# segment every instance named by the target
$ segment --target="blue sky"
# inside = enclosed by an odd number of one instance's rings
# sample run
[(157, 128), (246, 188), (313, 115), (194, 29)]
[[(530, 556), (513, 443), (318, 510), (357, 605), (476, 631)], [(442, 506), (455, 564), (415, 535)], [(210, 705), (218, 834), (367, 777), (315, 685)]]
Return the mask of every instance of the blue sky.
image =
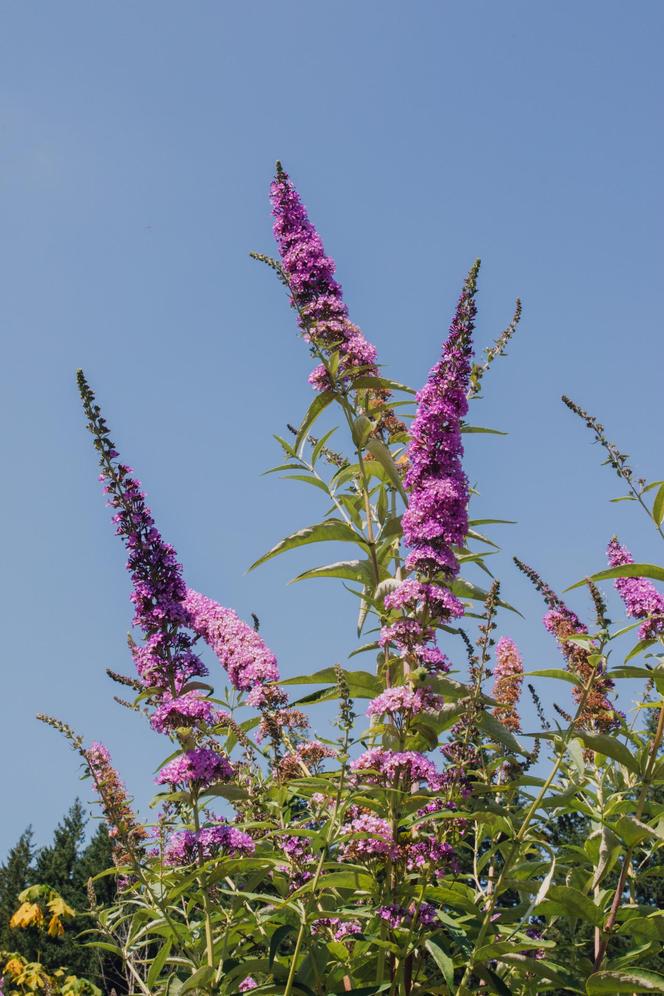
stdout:
[(286, 586), (299, 569), (325, 561), (325, 550), (280, 559), (247, 576), (245, 568), (283, 534), (315, 520), (321, 509), (307, 489), (260, 474), (279, 459), (271, 434), (300, 418), (311, 398), (306, 379), (311, 363), (281, 288), (247, 253), (273, 250), (267, 190), (275, 158), (283, 159), (335, 259), (353, 318), (375, 344), (388, 374), (418, 386), (436, 359), (463, 276), (476, 255), (483, 258), (477, 345), (484, 348), (509, 320), (517, 293), (524, 299), (524, 323), (508, 359), (495, 366), (473, 420), (509, 431), (509, 437), (473, 437), (465, 465), (481, 491), (476, 512), (519, 521), (501, 533), (505, 553), (495, 559), (506, 597), (527, 616), (503, 621), (533, 668), (558, 664), (555, 648), (540, 624), (542, 604), (509, 562), (515, 552), (561, 588), (603, 565), (606, 540), (617, 530), (641, 560), (660, 556), (646, 522), (631, 506), (607, 501), (622, 492), (584, 430), (558, 401), (563, 390), (598, 415), (648, 479), (664, 478), (660, 425), (662, 218), (662, 5), (656, 2), (447, 2), (228, 3), (155, 0), (111, 6), (66, 0), (51, 6), (7, 0), (0, 43), (0, 206), (3, 350), (1, 366), (3, 683), (0, 730), (4, 769), (0, 854), (31, 821), (41, 842), (77, 793), (90, 794), (66, 745), (32, 718), (39, 709), (56, 714), (109, 746), (131, 790), (143, 801), (164, 744), (135, 716), (116, 706), (103, 668), (130, 669), (126, 641), (130, 612), (123, 554), (109, 524), (76, 394), (73, 372), (86, 369), (122, 451), (146, 485), (161, 530), (179, 551), (190, 584), (243, 613), (258, 612), (264, 634), (288, 675), (342, 661), (354, 644), (355, 603), (331, 581)]

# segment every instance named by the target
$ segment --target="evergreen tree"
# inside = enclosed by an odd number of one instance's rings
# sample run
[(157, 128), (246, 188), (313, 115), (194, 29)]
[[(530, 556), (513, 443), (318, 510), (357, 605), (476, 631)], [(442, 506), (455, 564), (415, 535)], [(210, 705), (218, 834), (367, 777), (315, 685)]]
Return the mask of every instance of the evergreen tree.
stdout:
[(9, 921), (18, 904), (17, 896), (33, 882), (32, 863), (34, 852), (32, 828), (28, 827), (21, 835), (14, 847), (10, 850), (6, 860), (0, 867), (0, 949), (15, 951), (27, 955), (33, 942), (25, 933), (10, 929)]

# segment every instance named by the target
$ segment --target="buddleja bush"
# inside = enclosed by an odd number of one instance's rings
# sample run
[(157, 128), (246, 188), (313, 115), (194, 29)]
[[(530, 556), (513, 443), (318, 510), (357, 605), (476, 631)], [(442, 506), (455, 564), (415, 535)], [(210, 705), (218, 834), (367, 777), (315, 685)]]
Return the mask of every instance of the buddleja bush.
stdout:
[[(134, 473), (122, 460), (84, 373), (77, 380), (117, 534), (128, 550), (136, 638), (129, 639), (136, 675), (109, 675), (135, 695), (130, 705), (170, 742), (159, 775), (158, 815), (150, 826), (138, 822), (105, 746), (87, 746), (65, 724), (43, 717), (70, 737), (91, 776), (114, 838), (117, 899), (111, 908), (92, 908), (96, 926), (82, 938), (122, 957), (133, 992), (182, 996), (187, 992), (284, 994), (601, 993), (664, 992), (664, 977), (652, 971), (664, 937), (664, 913), (643, 902), (643, 886), (663, 839), (661, 798), (664, 671), (657, 655), (664, 631), (664, 599), (647, 579), (664, 580), (664, 569), (636, 563), (616, 539), (609, 546), (610, 569), (586, 581), (590, 619), (583, 622), (531, 567), (517, 561), (547, 603), (544, 623), (558, 645), (564, 666), (527, 673), (571, 684), (575, 711), (537, 732), (522, 733), (517, 707), (524, 675), (522, 656), (507, 632), (509, 609), (483, 560), (495, 544), (480, 531), (498, 520), (468, 518), (472, 492), (462, 466), (462, 434), (480, 431), (465, 420), (493, 360), (503, 353), (517, 326), (521, 310), (480, 362), (472, 359), (479, 262), (471, 266), (440, 356), (419, 393), (382, 376), (375, 349), (350, 320), (334, 269), (288, 175), (278, 165), (271, 195), (280, 260), (256, 254), (283, 282), (316, 365), (310, 377), (315, 396), (299, 427), (279, 440), (281, 463), (272, 469), (311, 486), (328, 507), (323, 519), (279, 541), (254, 567), (291, 549), (331, 541), (345, 544), (350, 558), (307, 570), (300, 578), (339, 578), (357, 599), (359, 644), (350, 663), (283, 680), (262, 635), (227, 608), (188, 587), (175, 552), (159, 533)], [(599, 438), (613, 467), (662, 537), (664, 487), (637, 480), (598, 422), (567, 401)], [(613, 630), (597, 582), (614, 577), (631, 621)], [(640, 701), (630, 721), (611, 702), (616, 679), (639, 679)], [(323, 702), (337, 702), (336, 735), (313, 737), (308, 714)], [(230, 690), (216, 698), (198, 648), (207, 643), (225, 671)], [(608, 665), (613, 640), (638, 626), (639, 641), (624, 664)], [(340, 432), (311, 435), (317, 418), (335, 411)], [(483, 569), (491, 584), (485, 592), (463, 576), (470, 564)], [(289, 691), (308, 684), (315, 689), (293, 702)], [(575, 837), (560, 830), (571, 820), (582, 830)], [(355, 653), (370, 663), (357, 670)]]

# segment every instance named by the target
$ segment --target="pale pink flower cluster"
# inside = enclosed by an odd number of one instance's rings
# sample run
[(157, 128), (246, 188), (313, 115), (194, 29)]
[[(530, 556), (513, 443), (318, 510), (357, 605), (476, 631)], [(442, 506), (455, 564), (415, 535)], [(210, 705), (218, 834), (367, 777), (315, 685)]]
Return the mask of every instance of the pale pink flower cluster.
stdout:
[(503, 636), (498, 641), (495, 648), (496, 662), (493, 672), (494, 676), (493, 697), (499, 704), (494, 711), (497, 718), (506, 726), (515, 732), (520, 731), (520, 721), (517, 709), (523, 678), (523, 663), (516, 645), (510, 638)]

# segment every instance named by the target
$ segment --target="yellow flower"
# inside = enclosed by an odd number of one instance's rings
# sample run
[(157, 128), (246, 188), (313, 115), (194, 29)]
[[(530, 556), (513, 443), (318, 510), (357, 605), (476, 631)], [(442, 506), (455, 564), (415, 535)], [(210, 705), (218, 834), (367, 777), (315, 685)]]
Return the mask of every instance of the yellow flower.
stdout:
[(44, 920), (43, 912), (37, 903), (23, 902), (16, 912), (13, 915), (10, 921), (10, 928), (24, 928), (33, 925), (39, 925), (43, 924)]
[(17, 978), (22, 973), (25, 962), (19, 956), (12, 956), (7, 962), (4, 967), (4, 972)]
[(48, 908), (54, 916), (63, 917), (75, 917), (76, 913), (74, 909), (69, 906), (60, 895), (56, 893), (52, 893), (52, 897), (47, 904)]
[(65, 932), (64, 927), (57, 913), (54, 913), (50, 920), (47, 932), (49, 936), (56, 937), (63, 936)]
[(34, 991), (51, 987), (51, 980), (41, 964), (37, 962), (26, 964), (18, 980), (20, 984)]

